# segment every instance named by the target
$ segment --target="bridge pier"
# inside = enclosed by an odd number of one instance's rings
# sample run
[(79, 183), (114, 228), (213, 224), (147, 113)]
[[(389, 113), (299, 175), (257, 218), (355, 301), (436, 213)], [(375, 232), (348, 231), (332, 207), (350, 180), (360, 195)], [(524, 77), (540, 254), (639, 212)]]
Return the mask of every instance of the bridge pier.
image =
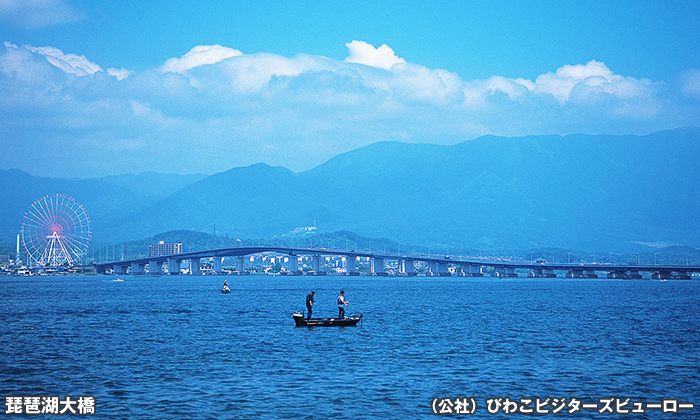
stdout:
[(178, 259), (174, 258), (168, 258), (167, 263), (167, 270), (169, 275), (179, 275), (180, 273), (180, 262)]
[(115, 264), (114, 269), (113, 267), (114, 274), (125, 274), (126, 272), (126, 270), (124, 266)]
[(399, 263), (400, 267), (400, 272), (408, 276), (412, 276), (416, 274), (415, 271), (415, 260), (409, 259), (401, 259)]
[(534, 277), (549, 278), (556, 278), (556, 273), (553, 269), (545, 268), (532, 268), (530, 275), (530, 276)]
[(144, 271), (145, 264), (141, 263), (132, 262), (131, 265), (131, 274), (135, 275), (138, 274), (142, 274), (144, 273), (143, 269)]
[(201, 274), (200, 263), (200, 258), (189, 258), (190, 275), (199, 275)]
[(298, 256), (293, 254), (289, 254), (288, 261), (287, 269), (290, 273), (295, 275), (298, 274)]
[(320, 271), (321, 267), (321, 256), (317, 254), (316, 254), (312, 256), (312, 271), (315, 271), (313, 272), (318, 273)]
[(245, 257), (243, 256), (237, 256), (236, 259), (236, 263), (235, 267), (239, 274), (243, 274), (245, 271)]
[(669, 279), (673, 279), (674, 277), (671, 272), (672, 271), (666, 270), (660, 270), (655, 272), (651, 275), (652, 280), (653, 279), (660, 280)]
[(433, 261), (429, 261), (428, 263), (428, 267), (430, 274), (434, 276), (437, 275), (437, 270), (438, 272), (437, 266), (437, 262)]
[(155, 260), (150, 260), (148, 264), (149, 265), (149, 269), (148, 270), (150, 275), (158, 275), (162, 273), (162, 266), (163, 264), (158, 262)]
[(357, 272), (356, 264), (357, 258), (357, 256), (353, 255), (347, 255), (346, 258), (346, 271), (347, 275), (354, 276), (359, 275), (359, 272)]
[(607, 277), (609, 279), (626, 279), (627, 277), (627, 273), (626, 271), (616, 270), (612, 270), (608, 272)]
[(567, 278), (598, 278), (598, 276), (594, 270), (590, 269), (576, 269), (569, 271), (567, 274)]
[(384, 259), (379, 257), (374, 257), (370, 259), (370, 273), (373, 275), (383, 276), (386, 275), (385, 269), (384, 266)]
[(450, 273), (448, 264), (444, 262), (437, 262), (436, 265), (437, 274), (436, 272), (434, 275), (441, 276), (451, 276), (451, 273)]
[(498, 277), (507, 278), (509, 278), (518, 277), (517, 273), (516, 273), (514, 268), (508, 267), (496, 267), (495, 272), (496, 272)]
[[(483, 270), (483, 266), (482, 265), (470, 264), (462, 264), (462, 270), (465, 274), (466, 276), (471, 277), (483, 277), (484, 275)], [(466, 266), (466, 271), (465, 269)]]
[(213, 258), (213, 269), (216, 274), (221, 274), (222, 270), (222, 265), (223, 257), (220, 257), (216, 256), (214, 257)]

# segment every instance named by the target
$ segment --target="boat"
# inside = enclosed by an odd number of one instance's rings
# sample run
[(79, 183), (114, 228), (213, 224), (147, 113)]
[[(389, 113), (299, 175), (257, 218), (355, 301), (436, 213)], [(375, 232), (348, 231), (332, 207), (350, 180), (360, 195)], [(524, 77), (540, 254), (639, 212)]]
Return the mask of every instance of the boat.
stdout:
[(225, 294), (227, 293), (230, 293), (231, 290), (227, 286), (225, 287), (220, 291)]
[(293, 316), (296, 327), (310, 326), (308, 327), (317, 326), (322, 326), (326, 327), (331, 326), (355, 326), (362, 320), (363, 316), (362, 314), (353, 314), (348, 317), (342, 318), (314, 318), (306, 319), (303, 313), (298, 312), (294, 312)]

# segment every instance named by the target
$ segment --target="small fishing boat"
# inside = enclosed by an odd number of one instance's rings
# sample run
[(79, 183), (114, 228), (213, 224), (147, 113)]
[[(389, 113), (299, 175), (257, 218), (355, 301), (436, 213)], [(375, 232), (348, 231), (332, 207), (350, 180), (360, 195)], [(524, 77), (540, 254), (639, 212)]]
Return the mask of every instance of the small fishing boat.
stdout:
[(227, 293), (230, 293), (231, 290), (230, 289), (228, 286), (226, 286), (220, 291), (225, 294)]
[(348, 317), (342, 318), (314, 318), (306, 319), (303, 313), (298, 312), (294, 312), (293, 317), (297, 327), (308, 326), (356, 326), (362, 319), (362, 314), (357, 315), (353, 314)]

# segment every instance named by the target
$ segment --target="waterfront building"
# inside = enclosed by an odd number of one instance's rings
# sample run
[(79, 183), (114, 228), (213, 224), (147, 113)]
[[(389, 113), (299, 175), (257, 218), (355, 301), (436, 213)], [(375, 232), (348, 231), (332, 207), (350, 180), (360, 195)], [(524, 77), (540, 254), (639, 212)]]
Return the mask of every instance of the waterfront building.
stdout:
[(178, 254), (182, 253), (182, 243), (164, 243), (164, 241), (160, 241), (156, 244), (149, 245), (149, 257), (169, 255)]

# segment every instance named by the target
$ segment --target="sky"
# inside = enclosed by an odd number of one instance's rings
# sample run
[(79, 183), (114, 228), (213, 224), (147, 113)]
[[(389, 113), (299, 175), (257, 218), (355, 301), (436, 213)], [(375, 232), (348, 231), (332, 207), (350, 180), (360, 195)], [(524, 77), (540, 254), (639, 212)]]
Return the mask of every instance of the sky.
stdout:
[(210, 1), (0, 0), (0, 170), (20, 169), (37, 176), (81, 178), (143, 172), (211, 174), (260, 162), (299, 172), (313, 168), (337, 154), (383, 140), (451, 145), (489, 134), (511, 137), (546, 134), (643, 134), (685, 126), (700, 126), (700, 1), (656, 2), (652, 1), (346, 1)]

